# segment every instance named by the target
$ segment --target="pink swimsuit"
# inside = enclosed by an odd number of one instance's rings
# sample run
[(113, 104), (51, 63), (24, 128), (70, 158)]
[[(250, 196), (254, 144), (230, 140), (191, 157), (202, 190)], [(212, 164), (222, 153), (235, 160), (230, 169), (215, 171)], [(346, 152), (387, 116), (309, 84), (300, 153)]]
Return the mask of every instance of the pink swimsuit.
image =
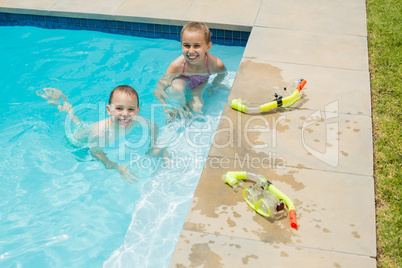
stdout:
[(184, 74), (185, 72), (186, 60), (184, 63), (182, 72), (180, 76), (188, 79), (187, 86), (188, 87), (192, 89), (196, 88), (199, 85), (203, 83), (208, 80), (211, 75), (209, 69), (208, 63), (208, 59), (207, 54), (205, 54), (206, 58), (206, 66), (208, 74), (204, 76), (198, 75), (194, 75), (188, 76)]

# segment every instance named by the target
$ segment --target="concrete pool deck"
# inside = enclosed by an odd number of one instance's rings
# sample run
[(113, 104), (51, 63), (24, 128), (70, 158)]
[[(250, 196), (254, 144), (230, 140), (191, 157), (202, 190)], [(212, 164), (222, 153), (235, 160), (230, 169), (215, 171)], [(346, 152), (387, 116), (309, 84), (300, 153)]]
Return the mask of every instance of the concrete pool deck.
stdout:
[[(60, 0), (0, 0), (0, 12), (106, 19), (177, 25), (193, 20), (206, 22), (211, 27), (231, 30), (252, 31), (228, 99), (243, 98), (259, 104), (271, 98), (273, 91), (300, 76), (307, 80), (304, 97), (290, 109), (281, 108), (264, 114), (251, 116), (232, 110), (227, 103), (200, 179), (195, 194), (169, 267), (376, 267), (376, 231), (374, 193), (372, 129), (365, 0), (327, 2), (312, 0), (305, 1), (239, 0), (157, 0), (153, 1), (137, 0), (94, 1)], [(263, 175), (293, 200), (296, 207), (299, 229), (291, 230), (287, 214), (265, 219), (257, 214), (244, 202), (241, 191), (236, 192), (222, 181), (221, 176), (229, 170), (245, 170)]]

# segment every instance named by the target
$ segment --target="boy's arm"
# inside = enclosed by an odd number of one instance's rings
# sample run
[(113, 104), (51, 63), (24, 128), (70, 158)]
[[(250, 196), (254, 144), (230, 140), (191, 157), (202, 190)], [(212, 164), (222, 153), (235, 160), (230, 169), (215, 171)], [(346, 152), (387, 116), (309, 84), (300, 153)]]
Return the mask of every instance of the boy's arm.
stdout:
[(116, 163), (112, 161), (108, 158), (106, 154), (103, 150), (99, 145), (101, 137), (99, 134), (100, 132), (98, 123), (91, 131), (90, 137), (89, 138), (88, 143), (90, 150), (91, 155), (93, 156), (103, 163), (106, 169), (113, 169), (117, 170), (120, 174), (123, 180), (125, 180), (129, 182), (129, 183), (136, 182), (138, 181), (133, 177), (135, 177), (139, 178), (135, 173), (127, 170), (128, 165), (124, 166), (120, 166)]
[(103, 163), (107, 169), (113, 169), (117, 170), (120, 174), (123, 180), (125, 180), (130, 183), (134, 182), (138, 182), (137, 181), (133, 176), (139, 178), (134, 172), (130, 171), (127, 170), (128, 165), (124, 166), (120, 166), (114, 162), (108, 159), (108, 158), (101, 148), (97, 147), (98, 148), (90, 148), (91, 154), (91, 155), (95, 157)]
[(114, 162), (108, 159), (105, 152), (103, 151), (101, 147), (91, 147), (90, 150), (91, 155), (95, 157), (104, 164), (104, 166), (108, 169), (114, 169), (118, 170), (119, 166)]
[(158, 143), (157, 138), (159, 131), (159, 127), (153, 122), (149, 120), (147, 120), (149, 127), (149, 134), (151, 138), (150, 144), (150, 148), (147, 153), (148, 154), (154, 156), (160, 157), (167, 158), (168, 154), (166, 148), (163, 144)]
[(159, 132), (159, 128), (155, 123), (150, 120), (148, 120), (149, 122), (150, 127), (149, 128), (149, 134), (151, 138), (151, 147), (155, 146), (156, 144), (157, 137)]

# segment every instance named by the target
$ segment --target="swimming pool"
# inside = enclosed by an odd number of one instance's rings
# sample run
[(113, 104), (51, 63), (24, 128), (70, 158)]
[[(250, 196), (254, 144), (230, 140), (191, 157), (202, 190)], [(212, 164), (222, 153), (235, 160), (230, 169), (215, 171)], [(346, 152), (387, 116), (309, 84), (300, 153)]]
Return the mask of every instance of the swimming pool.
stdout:
[[(61, 266), (96, 267), (102, 266), (111, 267), (127, 263), (141, 267), (163, 267), (168, 265), (171, 256), (207, 155), (211, 141), (229, 92), (225, 89), (206, 90), (204, 96), (205, 101), (204, 116), (198, 116), (187, 125), (180, 120), (166, 126), (164, 113), (152, 93), (156, 83), (171, 61), (181, 53), (178, 41), (123, 36), (87, 31), (49, 30), (32, 27), (6, 27), (0, 27), (0, 35), (4, 41), (0, 44), (0, 70), (4, 75), (0, 82), (0, 108), (2, 119), (0, 138), (0, 173), (2, 184), (0, 188), (0, 267), (57, 267)], [(146, 148), (127, 149), (122, 160), (115, 150), (107, 151), (111, 156), (125, 164), (129, 163), (134, 171), (143, 178), (136, 184), (131, 185), (122, 181), (118, 173), (104, 168), (102, 164), (91, 157), (86, 149), (73, 147), (65, 137), (64, 121), (66, 117), (35, 94), (36, 90), (46, 87), (60, 88), (76, 108), (77, 115), (88, 121), (96, 121), (107, 115), (104, 108), (110, 92), (114, 87), (122, 84), (132, 85), (140, 94), (141, 115), (154, 120), (160, 127), (161, 133), (170, 140), (169, 150), (172, 161), (167, 165), (158, 159), (144, 155)], [(229, 74), (225, 83), (230, 87), (245, 48), (214, 45), (211, 52), (221, 58), (228, 68)]]

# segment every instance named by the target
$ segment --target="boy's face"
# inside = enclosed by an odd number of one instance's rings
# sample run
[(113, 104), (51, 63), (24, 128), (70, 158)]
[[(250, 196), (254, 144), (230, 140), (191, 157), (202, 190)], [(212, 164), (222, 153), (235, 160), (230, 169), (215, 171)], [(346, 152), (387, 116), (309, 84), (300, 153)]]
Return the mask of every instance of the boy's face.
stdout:
[(204, 34), (201, 32), (197, 32), (199, 31), (193, 32), (185, 31), (182, 36), (182, 40), (181, 42), (183, 55), (190, 64), (196, 64), (202, 62), (202, 64), (205, 57), (205, 53), (211, 48), (212, 44), (212, 43), (207, 44), (205, 41)]
[(122, 92), (115, 92), (110, 105), (107, 105), (107, 111), (113, 122), (114, 122), (122, 128), (127, 129), (135, 120), (135, 118), (138, 114), (141, 108), (137, 106), (138, 101), (135, 96), (128, 95)]

